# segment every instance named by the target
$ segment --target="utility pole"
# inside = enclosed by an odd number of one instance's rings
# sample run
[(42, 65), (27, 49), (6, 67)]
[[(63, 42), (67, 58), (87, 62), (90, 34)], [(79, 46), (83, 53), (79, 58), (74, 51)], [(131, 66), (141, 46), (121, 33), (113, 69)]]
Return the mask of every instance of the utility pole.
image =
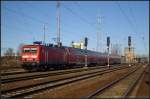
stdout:
[(100, 49), (100, 46), (101, 45), (100, 40), (102, 39), (102, 35), (100, 35), (100, 29), (101, 19), (104, 17), (102, 16), (98, 16), (97, 19), (97, 42), (96, 51), (101, 51), (102, 47), (102, 45)]
[(100, 23), (100, 17), (98, 15), (97, 22), (97, 42), (96, 51), (99, 51), (99, 40), (100, 38), (99, 39), (100, 34), (99, 31), (101, 30), (99, 29)]
[(60, 1), (57, 1), (57, 44), (59, 48), (60, 46)]

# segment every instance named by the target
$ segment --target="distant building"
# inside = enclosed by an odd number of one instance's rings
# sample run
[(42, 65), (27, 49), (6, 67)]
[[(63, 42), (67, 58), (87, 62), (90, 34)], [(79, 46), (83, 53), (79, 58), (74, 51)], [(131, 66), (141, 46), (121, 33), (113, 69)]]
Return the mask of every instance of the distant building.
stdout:
[(71, 46), (75, 48), (85, 49), (84, 42), (80, 41), (82, 42), (72, 42)]
[(126, 63), (130, 63), (128, 62), (132, 63), (136, 61), (135, 58), (134, 49), (135, 48), (131, 47), (129, 52), (129, 48), (127, 47), (126, 47), (124, 49), (124, 54)]
[(121, 63), (126, 63), (126, 59), (125, 56), (121, 56)]
[(119, 55), (120, 53), (120, 48), (119, 44), (112, 44), (111, 49), (111, 54), (114, 55)]

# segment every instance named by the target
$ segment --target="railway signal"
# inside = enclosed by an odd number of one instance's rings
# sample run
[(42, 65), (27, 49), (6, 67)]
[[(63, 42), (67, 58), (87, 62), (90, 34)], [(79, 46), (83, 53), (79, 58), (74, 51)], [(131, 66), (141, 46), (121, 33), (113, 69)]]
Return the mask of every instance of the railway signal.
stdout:
[(128, 42), (129, 54), (130, 55), (129, 60), (129, 66), (131, 66), (131, 36), (128, 36)]
[(108, 52), (107, 59), (108, 65), (107, 65), (109, 68), (109, 51), (110, 41), (110, 37), (107, 37), (107, 48)]
[(131, 42), (131, 36), (128, 36), (128, 42), (129, 50), (130, 52)]
[(107, 37), (107, 46), (111, 45), (110, 44), (110, 37)]
[(87, 68), (87, 51), (88, 39), (89, 38), (85, 37), (85, 43), (84, 41), (85, 51), (85, 68)]
[(88, 41), (88, 38), (86, 36), (85, 39), (84, 45), (87, 50)]
[(131, 36), (128, 36), (128, 46), (131, 46)]

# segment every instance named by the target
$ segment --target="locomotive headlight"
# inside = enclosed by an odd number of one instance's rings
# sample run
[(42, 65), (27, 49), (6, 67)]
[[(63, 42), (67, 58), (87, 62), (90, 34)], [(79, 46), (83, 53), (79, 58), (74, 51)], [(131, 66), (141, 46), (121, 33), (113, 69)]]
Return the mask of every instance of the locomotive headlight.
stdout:
[(32, 56), (30, 57), (32, 58), (36, 58), (38, 57), (34, 55)]
[(30, 56), (25, 55), (23, 56), (21, 57), (23, 58), (28, 58)]

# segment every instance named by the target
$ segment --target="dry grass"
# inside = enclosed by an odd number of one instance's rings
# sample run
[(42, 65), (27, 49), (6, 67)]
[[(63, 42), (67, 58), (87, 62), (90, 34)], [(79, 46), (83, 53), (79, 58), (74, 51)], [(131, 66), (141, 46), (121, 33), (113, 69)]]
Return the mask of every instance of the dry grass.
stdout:
[(1, 64), (0, 69), (3, 70), (12, 69), (16, 68), (20, 68), (21, 66), (20, 67), (20, 62), (18, 57), (13, 57), (15, 56), (11, 57), (1, 57)]

